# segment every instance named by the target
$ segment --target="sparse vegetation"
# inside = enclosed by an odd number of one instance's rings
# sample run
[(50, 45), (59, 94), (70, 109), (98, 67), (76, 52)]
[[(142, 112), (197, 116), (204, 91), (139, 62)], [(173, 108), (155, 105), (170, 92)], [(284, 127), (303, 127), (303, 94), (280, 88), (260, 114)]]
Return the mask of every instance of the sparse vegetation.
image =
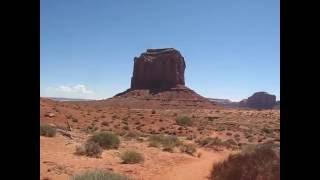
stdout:
[(149, 146), (155, 147), (159, 147), (161, 146), (163, 147), (163, 151), (173, 152), (174, 148), (181, 145), (182, 144), (180, 140), (175, 136), (169, 135), (153, 135), (149, 137)]
[(120, 141), (120, 140), (117, 135), (114, 134), (110, 132), (101, 132), (94, 134), (89, 140), (97, 143), (104, 149), (117, 149), (119, 147)]
[(40, 135), (43, 136), (50, 137), (54, 137), (56, 134), (56, 128), (51, 126), (47, 124), (42, 124), (44, 125), (40, 125)]
[(204, 138), (196, 140), (196, 144), (197, 143), (201, 146), (207, 146), (205, 147), (212, 146), (222, 146), (223, 144), (222, 140), (217, 137), (207, 137), (205, 138)]
[(72, 121), (73, 122), (78, 122), (78, 119), (73, 118)]
[(123, 135), (124, 138), (128, 140), (137, 139), (140, 137), (140, 134), (137, 132), (130, 131), (126, 133)]
[(202, 154), (200, 151), (197, 155), (198, 159), (199, 158), (203, 155)]
[(218, 117), (212, 117), (211, 116), (207, 117), (209, 122), (210, 120), (211, 122), (214, 121), (214, 120), (220, 118)]
[(152, 110), (152, 114), (155, 114), (157, 112), (154, 110)]
[(102, 153), (102, 149), (98, 143), (90, 141), (88, 141), (84, 144), (76, 147), (76, 154), (79, 155), (85, 155), (91, 157), (100, 157), (101, 153)]
[(180, 148), (181, 152), (186, 153), (190, 155), (193, 155), (197, 150), (195, 145), (193, 144), (183, 144)]
[(98, 170), (94, 171), (89, 171), (82, 174), (72, 176), (71, 179), (72, 180), (129, 180), (130, 178), (123, 175), (122, 175), (107, 171), (108, 172), (99, 171), (101, 170)]
[(211, 179), (218, 180), (233, 180), (235, 179), (240, 180), (257, 179), (276, 180), (280, 180), (280, 159), (276, 152), (272, 150), (272, 147), (268, 145), (259, 145), (261, 146), (256, 146), (244, 149), (241, 153), (230, 155), (226, 161), (216, 164), (213, 168), (211, 174)]
[(151, 147), (155, 147), (158, 148), (162, 145), (158, 142), (156, 141), (152, 141), (148, 143), (150, 144), (147, 146)]
[(272, 133), (272, 130), (270, 129), (264, 128), (261, 130), (267, 134)]
[(176, 118), (176, 123), (181, 126), (191, 126), (193, 123), (192, 119), (186, 116), (182, 116), (184, 117), (180, 117)]
[(144, 161), (144, 157), (143, 154), (140, 153), (132, 150), (128, 150), (126, 151), (121, 155), (121, 159), (122, 159), (124, 164), (134, 164), (139, 163)]
[(109, 126), (109, 123), (106, 121), (104, 121), (100, 124), (103, 126)]

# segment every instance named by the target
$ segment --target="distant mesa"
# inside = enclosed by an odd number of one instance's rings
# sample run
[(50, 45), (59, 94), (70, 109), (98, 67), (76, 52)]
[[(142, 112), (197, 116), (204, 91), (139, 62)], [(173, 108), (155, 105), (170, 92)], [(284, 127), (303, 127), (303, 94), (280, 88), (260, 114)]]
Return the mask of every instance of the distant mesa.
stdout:
[(245, 99), (239, 102), (239, 106), (242, 107), (246, 107), (258, 109), (271, 109), (275, 107), (276, 103), (276, 96), (274, 95), (269, 94), (266, 92), (257, 92), (255, 93), (247, 99)]
[(239, 102), (234, 102), (228, 99), (224, 99), (212, 98), (208, 98), (210, 101), (222, 106), (228, 108), (237, 108), (239, 106)]

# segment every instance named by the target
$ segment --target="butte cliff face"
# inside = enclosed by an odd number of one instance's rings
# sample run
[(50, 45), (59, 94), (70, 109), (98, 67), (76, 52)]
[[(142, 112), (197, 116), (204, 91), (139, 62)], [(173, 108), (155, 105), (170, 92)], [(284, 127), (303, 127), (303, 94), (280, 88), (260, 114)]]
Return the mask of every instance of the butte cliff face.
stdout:
[(241, 107), (246, 107), (258, 109), (269, 109), (273, 108), (276, 104), (276, 96), (274, 95), (269, 94), (265, 92), (257, 92), (255, 93), (247, 99), (241, 101), (240, 104)]
[(134, 57), (134, 64), (133, 75), (131, 79), (131, 89), (154, 89), (163, 90), (172, 88), (178, 85), (185, 85), (184, 72), (186, 67), (184, 59), (180, 52), (172, 48), (168, 48), (164, 49), (149, 49), (138, 57)]

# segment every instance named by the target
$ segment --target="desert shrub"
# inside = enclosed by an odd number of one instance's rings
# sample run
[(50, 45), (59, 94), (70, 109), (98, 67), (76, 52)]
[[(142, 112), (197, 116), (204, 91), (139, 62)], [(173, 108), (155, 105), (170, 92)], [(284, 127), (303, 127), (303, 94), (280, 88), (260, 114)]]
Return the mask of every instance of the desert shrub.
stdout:
[(82, 174), (72, 176), (71, 179), (72, 180), (129, 180), (129, 178), (123, 175), (122, 175), (107, 171), (108, 172), (104, 172), (102, 171), (97, 170), (95, 171), (89, 171)]
[(208, 121), (214, 121), (215, 119), (219, 119), (219, 117), (212, 117), (211, 116), (207, 117), (208, 119)]
[(89, 140), (97, 143), (104, 149), (116, 149), (118, 148), (120, 144), (120, 140), (117, 135), (114, 134), (110, 132), (101, 132), (94, 134)]
[(127, 150), (129, 151), (125, 151), (122, 155), (121, 153), (121, 159), (122, 159), (124, 164), (132, 164), (139, 163), (144, 161), (144, 157), (143, 154), (140, 153), (132, 150)]
[(178, 146), (182, 143), (181, 142), (178, 138), (177, 136), (169, 135), (151, 135), (149, 138), (149, 140), (150, 142), (155, 141), (153, 142), (158, 142), (162, 145), (166, 145), (173, 144), (174, 146)]
[(193, 144), (185, 144), (180, 147), (181, 152), (186, 153), (192, 155), (196, 152), (196, 146)]
[(263, 128), (262, 131), (268, 134), (272, 133), (272, 130), (271, 129)]
[(217, 164), (214, 166), (211, 172), (211, 179), (218, 180), (235, 180), (233, 179), (242, 180), (254, 179), (257, 180), (280, 180), (280, 159), (276, 152), (272, 148), (272, 146), (266, 145), (249, 146), (241, 151), (241, 153), (230, 155), (227, 160)]
[(197, 155), (198, 159), (199, 158), (203, 155), (202, 154), (200, 151)]
[(129, 127), (128, 126), (124, 126), (123, 129), (125, 130), (129, 130)]
[(73, 122), (78, 122), (78, 119), (73, 118), (72, 121)]
[(149, 146), (158, 147), (162, 146), (164, 151), (172, 152), (175, 147), (180, 145), (182, 144), (180, 140), (175, 136), (169, 135), (151, 135), (149, 138), (149, 142), (150, 142)]
[(207, 138), (200, 139), (195, 142), (197, 143), (201, 146), (222, 146), (223, 144), (222, 140), (217, 137), (205, 137)]
[(132, 131), (130, 131), (126, 133), (122, 136), (127, 140), (138, 139), (140, 137), (140, 133)]
[(224, 140), (223, 144), (226, 148), (237, 149), (238, 145), (238, 143), (232, 139), (229, 139), (225, 141)]
[(150, 144), (147, 146), (151, 147), (155, 147), (158, 148), (162, 145), (158, 142), (156, 141), (152, 141), (148, 143)]
[(108, 126), (110, 124), (106, 121), (104, 121), (100, 124), (103, 126)]
[(154, 110), (152, 110), (152, 114), (155, 114), (157, 112)]
[(50, 137), (54, 137), (56, 134), (56, 128), (51, 126), (47, 124), (43, 124), (45, 125), (40, 125), (40, 135), (43, 136)]
[(192, 119), (188, 117), (184, 116), (185, 117), (180, 117), (176, 118), (176, 123), (181, 126), (191, 126), (193, 123)]
[(165, 144), (164, 143), (163, 148), (162, 150), (168, 152), (173, 152), (175, 147), (175, 145), (173, 144)]
[(76, 149), (76, 154), (81, 155), (85, 155), (91, 157), (100, 157), (101, 153), (102, 153), (102, 149), (98, 143), (90, 141), (87, 141), (86, 143), (80, 146), (77, 146)]

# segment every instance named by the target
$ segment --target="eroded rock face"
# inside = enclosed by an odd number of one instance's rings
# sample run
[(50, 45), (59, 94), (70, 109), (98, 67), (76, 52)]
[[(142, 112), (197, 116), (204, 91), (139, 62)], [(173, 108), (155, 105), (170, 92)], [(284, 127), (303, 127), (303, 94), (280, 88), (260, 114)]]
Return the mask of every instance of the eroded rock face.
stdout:
[(255, 108), (258, 109), (270, 109), (274, 107), (276, 103), (276, 96), (274, 95), (269, 94), (265, 92), (257, 92), (255, 93), (247, 99), (240, 102), (240, 106), (245, 107)]
[(178, 50), (171, 48), (167, 48), (163, 49), (147, 49), (147, 51), (141, 54), (140, 57), (134, 57), (134, 66), (133, 75), (131, 79), (131, 90), (138, 89), (168, 89), (174, 87), (178, 85), (185, 85), (184, 72), (186, 67), (185, 62), (183, 57)]

